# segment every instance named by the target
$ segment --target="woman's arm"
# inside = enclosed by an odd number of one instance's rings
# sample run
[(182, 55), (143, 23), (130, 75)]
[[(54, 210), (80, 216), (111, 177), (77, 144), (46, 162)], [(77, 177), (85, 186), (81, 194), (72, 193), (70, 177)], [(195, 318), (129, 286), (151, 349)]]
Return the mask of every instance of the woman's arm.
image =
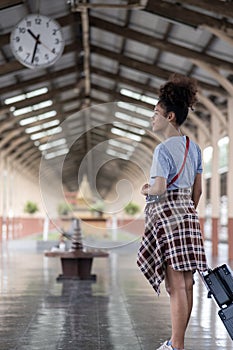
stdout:
[(193, 187), (192, 195), (192, 199), (194, 203), (195, 208), (196, 208), (199, 202), (200, 197), (202, 193), (202, 175), (201, 173), (197, 173), (197, 175), (196, 175)]
[(166, 191), (166, 185), (167, 181), (165, 178), (161, 177), (156, 177), (155, 180), (154, 184), (151, 187), (149, 184), (145, 184), (142, 188), (141, 193), (144, 195), (161, 195), (165, 193)]

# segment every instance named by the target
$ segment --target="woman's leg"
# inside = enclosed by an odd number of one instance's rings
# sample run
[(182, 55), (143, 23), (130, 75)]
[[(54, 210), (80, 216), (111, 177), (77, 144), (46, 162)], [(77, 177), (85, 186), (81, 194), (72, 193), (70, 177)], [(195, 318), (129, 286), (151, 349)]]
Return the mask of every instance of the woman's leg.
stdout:
[(188, 272), (183, 272), (185, 280), (185, 286), (187, 298), (188, 304), (188, 315), (186, 328), (188, 325), (188, 323), (191, 315), (193, 304), (193, 273), (190, 271), (186, 271)]
[(170, 295), (171, 320), (172, 326), (172, 335), (171, 339), (172, 343), (172, 346), (178, 349), (184, 349), (184, 340), (185, 332), (187, 327), (191, 312), (192, 308), (192, 292), (193, 286), (192, 271), (182, 272), (173, 270), (170, 266), (167, 266), (166, 275), (166, 286), (167, 290)]

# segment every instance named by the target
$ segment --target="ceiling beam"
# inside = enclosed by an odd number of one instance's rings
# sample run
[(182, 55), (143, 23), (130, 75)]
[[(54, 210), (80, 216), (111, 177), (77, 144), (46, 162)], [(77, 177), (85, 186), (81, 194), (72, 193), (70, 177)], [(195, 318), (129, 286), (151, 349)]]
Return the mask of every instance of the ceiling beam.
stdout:
[[(35, 149), (32, 149), (27, 153), (25, 158), (24, 159), (21, 163), (22, 165), (27, 167), (29, 164), (34, 163), (36, 167), (37, 166), (39, 167), (40, 162), (41, 160), (42, 154), (37, 148), (33, 148)], [(36, 161), (35, 163), (33, 162)]]
[(167, 19), (173, 22), (177, 22), (183, 24), (194, 27), (198, 27), (204, 25), (204, 24), (212, 28), (216, 28), (221, 29), (221, 28), (227, 33), (233, 33), (233, 23), (227, 21), (222, 19), (215, 18), (199, 12), (181, 6), (181, 2), (177, 3), (173, 3), (169, 2), (161, 1), (148, 0), (147, 5), (145, 9), (146, 12), (149, 12)]
[(12, 130), (12, 131), (7, 133), (7, 135), (3, 137), (3, 138), (0, 142), (0, 149), (1, 149), (7, 145), (11, 140), (13, 138), (21, 133), (21, 130), (19, 129), (14, 130), (16, 129)]
[(214, 115), (217, 117), (220, 122), (224, 127), (227, 131), (228, 126), (227, 124), (227, 120), (226, 118), (218, 107), (210, 100), (205, 96), (204, 95), (199, 93), (198, 95), (198, 99), (210, 112), (211, 116)]
[(144, 7), (140, 0), (136, 1), (129, 0), (128, 3), (129, 4), (120, 4), (116, 2), (111, 4), (112, 3), (106, 2), (100, 3), (88, 3), (85, 1), (84, 1), (81, 3), (78, 1), (72, 5), (72, 11), (77, 11), (77, 12), (81, 11), (85, 9), (107, 9), (105, 8), (112, 9), (139, 9), (137, 10), (145, 8)]
[(23, 143), (23, 144), (18, 146), (17, 149), (13, 150), (15, 151), (11, 153), (11, 158), (13, 161), (19, 158), (22, 158), (22, 160), (25, 156), (25, 151), (27, 150), (35, 147), (33, 142), (29, 139), (28, 138), (27, 142)]
[[(38, 114), (38, 110), (34, 110), (34, 111), (18, 116), (12, 116), (0, 121), (1, 133), (5, 132), (5, 131), (15, 127), (15, 125), (19, 126), (18, 124), (22, 118), (23, 119), (24, 119), (39, 115)], [(57, 112), (57, 113), (54, 117), (50, 117), (50, 118), (38, 121), (32, 122), (28, 124), (21, 127), (25, 128), (39, 124), (41, 124), (44, 122), (51, 121), (55, 119), (59, 119), (62, 122), (68, 116), (72, 114), (72, 113), (80, 110), (80, 104), (79, 107), (77, 107), (67, 112)], [(57, 110), (58, 104), (57, 102), (53, 104), (53, 105), (39, 110), (39, 114), (43, 114), (50, 111), (53, 109)], [(61, 102), (64, 107), (64, 105), (69, 103), (76, 102), (81, 99), (85, 96), (77, 96), (79, 97), (75, 97), (68, 99), (62, 100)]]
[(1, 152), (3, 153), (3, 157), (6, 157), (9, 161), (9, 163), (12, 169), (17, 170), (24, 176), (30, 177), (29, 178), (33, 181), (35, 181), (35, 175), (37, 178), (38, 174), (38, 170), (37, 172), (34, 168), (33, 169), (30, 163), (28, 166), (29, 167), (23, 167), (19, 161), (12, 157), (12, 154), (8, 155), (6, 154), (4, 150)]
[(210, 64), (233, 72), (233, 68), (232, 63), (213, 56), (208, 55), (191, 49), (189, 49), (180, 45), (174, 44), (165, 40), (159, 39), (153, 36), (142, 33), (134, 30), (130, 28), (125, 28), (121, 26), (111, 22), (92, 16), (90, 16), (90, 25), (97, 28), (120, 36), (129, 39), (140, 42), (146, 45), (153, 47), (157, 49), (184, 57), (188, 59), (197, 59), (206, 61)]
[(109, 95), (112, 100), (112, 101), (110, 100), (109, 102), (116, 102), (120, 101), (127, 102), (132, 104), (139, 105), (148, 109), (149, 109), (153, 110), (153, 106), (145, 102), (140, 100), (136, 100), (127, 96), (125, 96), (116, 91), (113, 91), (98, 85), (94, 84), (92, 84), (92, 89), (98, 91), (102, 92)]
[(64, 69), (53, 71), (47, 72), (38, 77), (26, 80), (9, 85), (2, 87), (0, 87), (0, 94), (1, 96), (8, 93), (9, 95), (9, 91), (11, 92), (15, 90), (21, 90), (31, 91), (33, 85), (37, 85), (37, 84), (49, 82), (52, 78), (53, 79), (59, 78), (66, 75), (77, 73), (77, 74), (80, 73), (77, 66), (71, 66), (69, 67)]
[[(0, 143), (0, 149), (4, 147), (8, 143), (10, 143), (9, 148), (6, 149), (7, 154), (11, 152), (12, 152), (13, 159), (15, 159), (19, 157), (23, 159), (26, 158), (26, 159), (31, 156), (25, 152), (27, 150), (38, 149), (31, 140), (30, 137), (31, 134), (25, 134), (24, 129), (27, 127), (21, 128), (23, 127), (18, 127), (16, 130), (15, 127), (12, 131), (7, 133), (7, 134)], [(13, 145), (17, 144), (17, 148), (16, 152), (14, 152)], [(46, 143), (51, 136), (47, 136), (45, 142)], [(79, 109), (73, 109), (72, 112), (79, 111)], [(68, 113), (64, 113), (65, 116), (71, 115)], [(41, 141), (42, 139), (38, 140)], [(50, 120), (52, 119), (51, 117)]]
[(228, 35), (227, 34), (224, 28), (223, 30), (215, 28), (214, 28), (207, 25), (203, 25), (202, 28), (208, 31), (217, 37), (221, 40), (225, 41), (228, 45), (233, 46), (233, 38)]
[(103, 70), (103, 69), (92, 66), (91, 69), (91, 74), (95, 74), (101, 77), (103, 77), (112, 80), (117, 83), (120, 83), (125, 84), (130, 86), (135, 87), (143, 91), (150, 92), (157, 95), (159, 91), (159, 89), (155, 87), (150, 86), (135, 80), (126, 78), (118, 74), (119, 75)]
[[(113, 60), (119, 61), (122, 65), (132, 69), (158, 77), (166, 81), (173, 72), (153, 65), (154, 64), (145, 63), (141, 61), (127, 57), (112, 51), (104, 49), (94, 45), (92, 45), (91, 48), (92, 53), (95, 53), (109, 58)], [(214, 95), (214, 93), (225, 95), (225, 90), (221, 87), (203, 82), (199, 80), (198, 79), (198, 84), (202, 89), (211, 91)]]
[(190, 111), (189, 113), (189, 117), (192, 121), (197, 127), (202, 129), (203, 133), (208, 141), (210, 140), (210, 132), (206, 125), (204, 123), (194, 112)]
[[(20, 101), (11, 103), (6, 106), (13, 106), (17, 109), (16, 110), (42, 102), (46, 100), (50, 100), (54, 98), (56, 95), (70, 90), (75, 89), (76, 84), (68, 84), (56, 89), (50, 90), (47, 93), (40, 95), (27, 99)], [(36, 114), (40, 114), (40, 110), (37, 110)], [(23, 116), (22, 114), (21, 119), (24, 119), (24, 115)], [(53, 106), (51, 106), (51, 109), (53, 109)], [(6, 108), (4, 107), (3, 107), (4, 109)], [(1, 107), (0, 110), (1, 112)]]
[(6, 9), (10, 8), (11, 7), (20, 5), (24, 3), (26, 1), (22, 0), (1, 0), (0, 5), (0, 11)]
[(214, 14), (218, 14), (225, 17), (232, 19), (233, 15), (233, 4), (231, 1), (227, 1), (211, 0), (212, 1), (206, 0), (186, 0), (180, 2), (185, 5), (189, 5), (200, 8), (201, 9), (212, 12)]
[(222, 87), (227, 91), (230, 96), (233, 96), (233, 86), (231, 82), (221, 74), (220, 73), (218, 69), (213, 67), (202, 61), (197, 60), (193, 60), (193, 62), (195, 65), (209, 73)]
[(21, 137), (17, 139), (12, 142), (11, 142), (10, 146), (5, 149), (5, 155), (8, 155), (13, 152), (17, 149), (18, 149), (18, 147), (26, 142), (27, 144), (28, 142), (28, 135), (24, 135), (26, 136), (21, 136)]

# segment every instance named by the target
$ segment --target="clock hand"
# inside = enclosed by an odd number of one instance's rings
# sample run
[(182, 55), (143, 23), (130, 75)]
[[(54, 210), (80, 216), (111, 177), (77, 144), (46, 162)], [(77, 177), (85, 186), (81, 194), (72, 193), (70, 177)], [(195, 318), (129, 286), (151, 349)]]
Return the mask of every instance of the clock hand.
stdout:
[(38, 44), (40, 44), (40, 39), (39, 41), (40, 34), (38, 34), (36, 38), (36, 42), (34, 48), (32, 56), (31, 63), (35, 62), (34, 61), (35, 56)]
[(29, 29), (27, 29), (27, 30), (32, 37), (37, 41), (39, 41), (40, 44), (40, 41), (38, 39), (38, 34), (36, 37), (35, 34)]
[(55, 53), (50, 49), (52, 48), (50, 48), (45, 44), (39, 40), (39, 43), (43, 46), (49, 51), (54, 54), (57, 54)]

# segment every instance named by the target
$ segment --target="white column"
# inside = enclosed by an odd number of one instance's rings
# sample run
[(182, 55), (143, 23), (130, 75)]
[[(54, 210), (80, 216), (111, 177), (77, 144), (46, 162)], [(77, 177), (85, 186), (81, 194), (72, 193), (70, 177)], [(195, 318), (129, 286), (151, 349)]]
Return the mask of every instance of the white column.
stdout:
[(50, 222), (49, 217), (45, 214), (44, 222), (43, 227), (43, 241), (48, 241), (49, 226)]
[(228, 131), (229, 141), (228, 162), (227, 187), (228, 209), (228, 258), (233, 261), (233, 183), (232, 179), (233, 169), (233, 98), (229, 96), (228, 103)]
[(211, 183), (210, 192), (211, 205), (212, 219), (212, 253), (215, 257), (218, 253), (218, 230), (219, 222), (220, 200), (220, 186), (219, 163), (219, 150), (218, 143), (220, 136), (220, 123), (218, 117), (217, 119), (213, 113), (211, 116), (211, 125), (212, 135), (211, 139), (213, 148), (212, 167)]
[[(201, 228), (201, 230), (204, 238), (204, 228), (206, 205), (206, 182), (204, 178), (204, 176), (202, 176), (202, 193), (198, 206), (198, 210)], [(198, 144), (201, 150), (203, 156), (203, 151), (206, 146), (206, 138), (205, 134), (201, 128), (199, 126), (198, 131)]]
[(7, 213), (8, 195), (8, 181), (7, 183), (8, 172), (6, 160), (3, 154), (2, 163), (3, 167), (2, 176), (3, 189), (2, 196), (2, 240), (4, 240), (4, 242), (7, 238)]

